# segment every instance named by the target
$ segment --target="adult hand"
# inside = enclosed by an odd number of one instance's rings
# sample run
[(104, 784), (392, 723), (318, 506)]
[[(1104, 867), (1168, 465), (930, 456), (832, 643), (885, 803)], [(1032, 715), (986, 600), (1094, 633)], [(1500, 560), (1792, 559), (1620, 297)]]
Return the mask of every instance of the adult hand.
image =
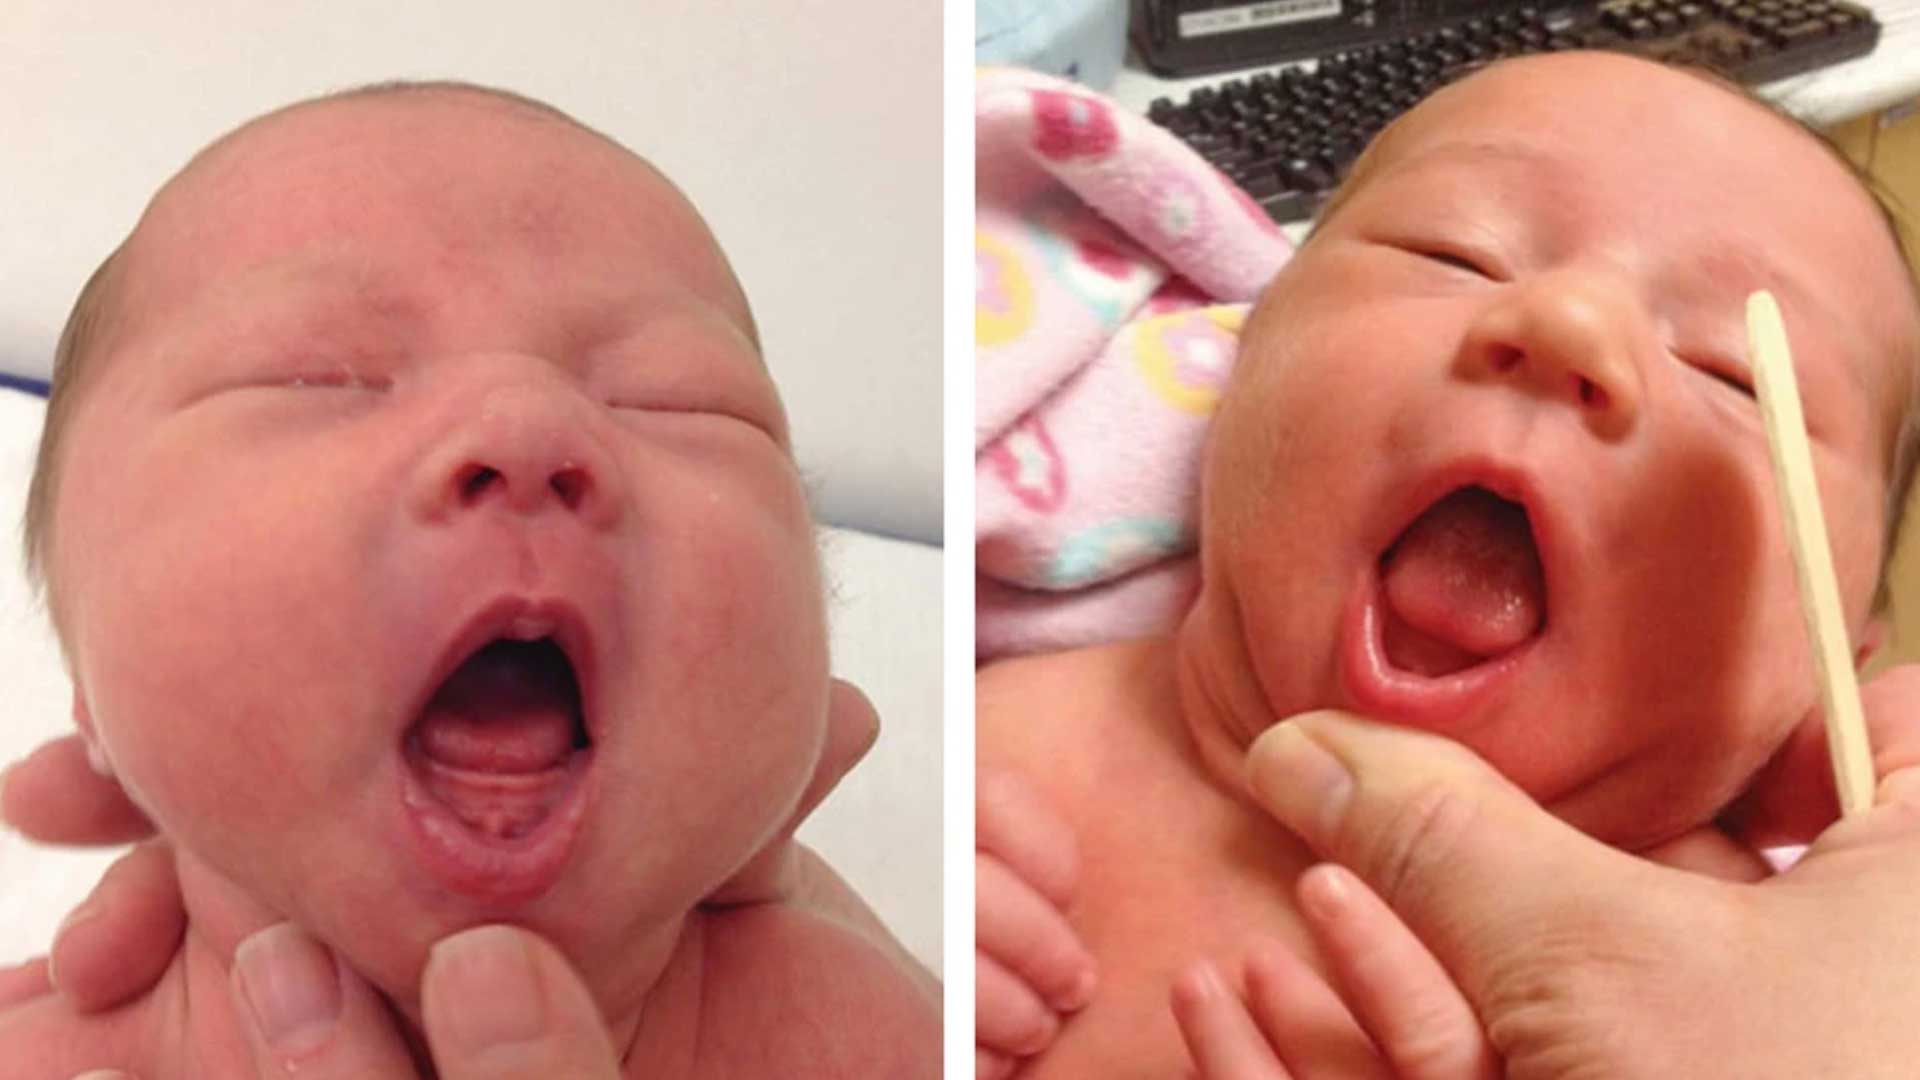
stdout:
[(1829, 827), (1793, 869), (1758, 883), (1727, 882), (1664, 866), (1606, 847), (1552, 817), (1468, 751), (1442, 738), (1331, 713), (1299, 716), (1260, 737), (1249, 756), (1249, 784), (1258, 800), (1320, 853), (1353, 869), (1426, 944), (1472, 1003), (1513, 1077), (1835, 1075), (1854, 1077), (1910, 1075), (1920, 1047), (1910, 1019), (1920, 1008), (1920, 927), (1911, 916), (1911, 897), (1920, 893), (1920, 673), (1905, 667), (1864, 688), (1881, 782), (1873, 811)]
[(172, 961), (186, 924), (171, 850), (163, 840), (152, 840), (153, 826), (129, 800), (116, 781), (91, 769), (84, 741), (76, 734), (52, 740), (7, 769), (0, 793), (0, 818), (24, 835), (41, 843), (83, 846), (116, 845), (145, 839), (111, 866), (88, 898), (64, 919), (47, 956), (0, 974), (0, 1006), (33, 997), (56, 987), (78, 1012), (91, 1013), (111, 1007), (148, 990)]
[[(488, 1080), (534, 1076), (611, 1080), (621, 1075), (619, 1061), (593, 997), (557, 951), (534, 933), (498, 924), (467, 930), (441, 940), (431, 951), (422, 979), (423, 1022), (435, 1072), (443, 1080)], [(250, 1023), (248, 1034), (260, 1080), (278, 1080), (294, 1073), (306, 1080), (417, 1076), (415, 1064), (382, 997), (321, 945), (291, 924), (282, 923), (251, 936), (237, 949), (232, 984), (238, 1010)]]

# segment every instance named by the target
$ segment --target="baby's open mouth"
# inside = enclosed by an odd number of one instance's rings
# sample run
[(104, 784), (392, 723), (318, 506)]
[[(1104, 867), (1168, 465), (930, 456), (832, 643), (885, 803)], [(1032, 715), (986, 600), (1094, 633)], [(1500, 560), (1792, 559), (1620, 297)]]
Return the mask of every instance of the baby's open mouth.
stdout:
[(493, 840), (515, 841), (540, 827), (571, 788), (577, 761), (592, 746), (584, 721), (579, 682), (567, 654), (550, 636), (528, 641), (498, 638), (474, 652), (440, 685), (405, 736), (405, 753), (423, 789), (472, 832)]
[(1449, 493), (1414, 520), (1382, 555), (1379, 566), (1381, 586), (1381, 646), (1388, 662), (1401, 670), (1429, 677), (1450, 675), (1490, 661), (1516, 649), (1538, 635), (1546, 621), (1546, 592), (1539, 552), (1525, 508), (1482, 487), (1468, 486)]

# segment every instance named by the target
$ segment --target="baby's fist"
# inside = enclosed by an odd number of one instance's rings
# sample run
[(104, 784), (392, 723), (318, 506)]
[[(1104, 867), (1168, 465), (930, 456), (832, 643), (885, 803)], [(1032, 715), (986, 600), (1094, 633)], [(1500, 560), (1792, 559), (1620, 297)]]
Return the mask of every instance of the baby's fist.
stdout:
[(976, 782), (976, 980), (977, 1080), (1010, 1075), (1017, 1059), (1041, 1053), (1056, 1037), (1063, 1017), (1089, 1002), (1096, 983), (1095, 963), (1066, 917), (1078, 881), (1077, 843), (1071, 829), (1021, 776), (982, 766)]

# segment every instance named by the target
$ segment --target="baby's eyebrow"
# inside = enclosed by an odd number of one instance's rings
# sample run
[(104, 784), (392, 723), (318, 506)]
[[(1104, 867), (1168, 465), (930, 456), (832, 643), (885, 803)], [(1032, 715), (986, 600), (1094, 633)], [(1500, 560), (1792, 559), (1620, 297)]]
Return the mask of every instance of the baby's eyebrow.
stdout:
[(306, 267), (275, 268), (259, 281), (243, 288), (244, 310), (228, 324), (245, 334), (306, 333), (369, 320), (389, 330), (422, 323), (427, 313), (413, 294), (379, 278), (332, 269), (316, 272)]
[(1534, 145), (1522, 142), (1475, 139), (1457, 139), (1439, 143), (1391, 164), (1394, 172), (1447, 168), (1486, 166), (1509, 168), (1550, 177), (1563, 175), (1569, 170), (1566, 162)]

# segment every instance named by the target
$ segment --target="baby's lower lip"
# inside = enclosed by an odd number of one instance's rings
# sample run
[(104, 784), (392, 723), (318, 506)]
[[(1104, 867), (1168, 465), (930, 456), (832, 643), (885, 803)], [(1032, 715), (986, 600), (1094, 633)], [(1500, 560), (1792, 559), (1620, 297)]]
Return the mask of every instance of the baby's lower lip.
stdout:
[(532, 796), (544, 811), (517, 810), (512, 827), (488, 827), (484, 822), (470, 822), (471, 810), (458, 811), (440, 796), (452, 784), (475, 785), (476, 779), (449, 778), (438, 764), (427, 759), (416, 746), (402, 744), (398, 805), (401, 842), (439, 884), (460, 896), (495, 909), (512, 908), (531, 902), (551, 889), (565, 871), (582, 826), (590, 792), (592, 748), (578, 749), (548, 776), (518, 779), (522, 787), (535, 784), (548, 788)]
[(1356, 709), (1379, 720), (1444, 733), (1455, 732), (1519, 671), (1539, 641), (1537, 637), (1493, 659), (1445, 675), (1427, 676), (1399, 668), (1388, 658), (1382, 635), (1385, 603), (1378, 574), (1370, 568), (1360, 575), (1342, 620), (1339, 662), (1342, 686)]

